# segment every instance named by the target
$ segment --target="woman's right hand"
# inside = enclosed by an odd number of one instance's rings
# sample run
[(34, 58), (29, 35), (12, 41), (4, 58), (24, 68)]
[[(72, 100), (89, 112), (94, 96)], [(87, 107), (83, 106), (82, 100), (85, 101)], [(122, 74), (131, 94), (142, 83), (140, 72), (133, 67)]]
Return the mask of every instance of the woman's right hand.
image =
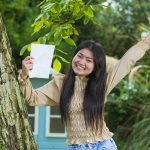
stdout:
[(22, 79), (26, 79), (27, 78), (29, 74), (29, 70), (32, 70), (33, 68), (33, 57), (29, 56), (27, 56), (22, 62), (22, 69), (21, 74), (20, 74)]

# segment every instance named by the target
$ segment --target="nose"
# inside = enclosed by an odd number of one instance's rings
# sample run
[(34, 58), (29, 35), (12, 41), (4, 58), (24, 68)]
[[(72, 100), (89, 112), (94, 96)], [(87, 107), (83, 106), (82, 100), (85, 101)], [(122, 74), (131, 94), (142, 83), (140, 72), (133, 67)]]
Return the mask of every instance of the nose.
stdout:
[(81, 66), (85, 66), (86, 62), (86, 60), (84, 58), (80, 60), (79, 63)]

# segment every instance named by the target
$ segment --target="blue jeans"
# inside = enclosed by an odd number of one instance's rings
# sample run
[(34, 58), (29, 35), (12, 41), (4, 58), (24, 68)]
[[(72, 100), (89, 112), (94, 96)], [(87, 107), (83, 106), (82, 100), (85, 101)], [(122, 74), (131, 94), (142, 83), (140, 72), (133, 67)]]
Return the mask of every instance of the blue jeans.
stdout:
[(101, 141), (99, 141), (95, 143), (84, 144), (80, 145), (76, 144), (72, 145), (68, 145), (68, 146), (67, 150), (117, 150), (117, 147), (113, 139), (111, 138)]

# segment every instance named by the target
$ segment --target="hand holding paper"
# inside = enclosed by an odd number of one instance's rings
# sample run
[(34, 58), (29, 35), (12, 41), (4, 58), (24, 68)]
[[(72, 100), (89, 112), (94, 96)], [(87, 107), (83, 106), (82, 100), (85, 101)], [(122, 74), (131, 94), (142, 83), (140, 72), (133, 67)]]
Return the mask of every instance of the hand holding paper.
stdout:
[(39, 44), (32, 44), (31, 48), (31, 52), (30, 54), (34, 59), (34, 63), (33, 68), (30, 72), (29, 70), (29, 77), (32, 78), (49, 78), (49, 75), (50, 73), (52, 60), (55, 47), (55, 45), (51, 45)]

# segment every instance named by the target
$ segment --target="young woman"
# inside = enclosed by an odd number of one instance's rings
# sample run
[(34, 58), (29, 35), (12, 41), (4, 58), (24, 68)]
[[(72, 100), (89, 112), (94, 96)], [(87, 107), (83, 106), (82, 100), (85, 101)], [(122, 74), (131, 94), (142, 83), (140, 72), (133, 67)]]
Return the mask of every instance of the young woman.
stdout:
[(109, 130), (106, 125), (103, 114), (104, 106), (107, 96), (110, 92), (117, 84), (130, 70), (137, 60), (141, 58), (150, 47), (150, 38), (148, 37), (139, 42), (134, 46), (130, 48), (127, 52), (113, 68), (106, 74), (106, 63), (104, 51), (101, 45), (91, 40), (84, 41), (78, 46), (75, 53), (69, 70), (66, 75), (58, 74), (54, 74), (52, 80), (41, 88), (34, 90), (28, 78), (28, 73), (33, 67), (33, 58), (29, 56), (24, 59), (22, 65), (22, 71), (20, 74), (20, 82), (23, 92), (28, 103), (33, 106), (42, 105), (59, 105), (62, 119), (66, 126), (68, 150), (116, 150), (117, 146), (112, 138), (113, 134)]

